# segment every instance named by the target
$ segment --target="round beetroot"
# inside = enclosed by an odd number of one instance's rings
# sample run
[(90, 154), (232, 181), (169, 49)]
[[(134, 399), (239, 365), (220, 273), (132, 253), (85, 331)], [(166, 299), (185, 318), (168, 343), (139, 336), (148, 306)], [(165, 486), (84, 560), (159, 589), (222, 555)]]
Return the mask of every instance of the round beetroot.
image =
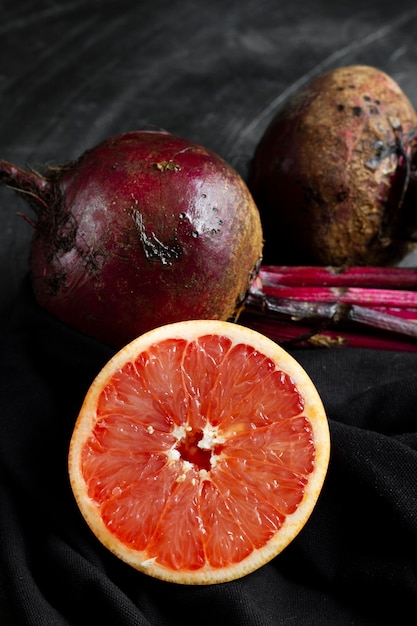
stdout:
[(407, 249), (409, 234), (409, 212), (413, 214), (413, 229), (415, 225), (415, 197), (412, 204), (406, 200), (410, 171), (416, 150), (417, 116), (413, 107), (396, 82), (381, 70), (367, 66), (350, 66), (336, 69), (318, 77), (291, 97), (271, 122), (255, 151), (248, 183), (259, 209), (266, 237), (264, 263), (308, 263), (330, 265), (365, 265), (389, 263), (402, 256)]
[(5, 162), (0, 162), (0, 180), (18, 190), (36, 209), (37, 218), (31, 253), (31, 274), (34, 292), (39, 304), (61, 320), (89, 335), (118, 347), (151, 328), (175, 321), (195, 318), (232, 319), (236, 317), (259, 265), (262, 251), (262, 236), (259, 213), (243, 180), (225, 161), (204, 147), (162, 131), (134, 131), (111, 137), (64, 167), (48, 168), (43, 175), (23, 170)]

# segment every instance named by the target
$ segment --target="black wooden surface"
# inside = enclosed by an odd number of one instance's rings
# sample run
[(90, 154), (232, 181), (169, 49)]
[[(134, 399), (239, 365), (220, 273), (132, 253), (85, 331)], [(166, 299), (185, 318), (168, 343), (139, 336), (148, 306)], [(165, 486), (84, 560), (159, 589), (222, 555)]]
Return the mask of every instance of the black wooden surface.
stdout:
[[(0, 0), (0, 157), (22, 166), (38, 167), (43, 164), (61, 163), (76, 157), (111, 134), (149, 126), (160, 127), (207, 146), (226, 159), (245, 177), (248, 162), (263, 131), (280, 104), (299, 87), (317, 75), (337, 66), (359, 63), (373, 65), (389, 73), (401, 86), (413, 103), (417, 106), (417, 6), (414, 0), (299, 0), (295, 2), (280, 0), (140, 0), (18, 0)], [(28, 259), (32, 229), (17, 213), (29, 210), (10, 189), (0, 188), (0, 328), (9, 315), (10, 306), (28, 269)]]

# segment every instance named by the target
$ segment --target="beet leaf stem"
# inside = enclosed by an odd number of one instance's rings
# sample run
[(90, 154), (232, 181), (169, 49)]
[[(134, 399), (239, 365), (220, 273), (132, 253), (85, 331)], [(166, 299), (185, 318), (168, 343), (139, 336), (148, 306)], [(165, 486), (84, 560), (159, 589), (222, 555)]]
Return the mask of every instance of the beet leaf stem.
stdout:
[[(353, 345), (366, 347), (417, 350), (417, 269), (392, 267), (353, 267), (346, 269), (302, 266), (262, 266), (257, 279), (247, 297), (243, 320), (261, 329), (275, 340), (310, 345)], [(324, 338), (323, 343), (319, 342), (318, 337)]]

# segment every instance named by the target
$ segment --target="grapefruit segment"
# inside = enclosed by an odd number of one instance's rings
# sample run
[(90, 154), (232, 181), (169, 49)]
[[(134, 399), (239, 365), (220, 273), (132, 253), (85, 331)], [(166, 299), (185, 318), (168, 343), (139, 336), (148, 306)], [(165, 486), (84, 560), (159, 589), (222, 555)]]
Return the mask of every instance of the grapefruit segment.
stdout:
[(330, 445), (327, 418), (317, 391), (307, 374), (293, 358), (269, 339), (242, 326), (225, 322), (201, 320), (176, 323), (153, 330), (128, 344), (109, 361), (93, 382), (86, 396), (74, 429), (69, 452), (69, 470), (72, 489), (81, 512), (98, 539), (119, 557), (137, 569), (159, 578), (177, 583), (202, 584), (227, 581), (247, 574), (276, 556), (300, 531), (314, 508), (326, 474)]

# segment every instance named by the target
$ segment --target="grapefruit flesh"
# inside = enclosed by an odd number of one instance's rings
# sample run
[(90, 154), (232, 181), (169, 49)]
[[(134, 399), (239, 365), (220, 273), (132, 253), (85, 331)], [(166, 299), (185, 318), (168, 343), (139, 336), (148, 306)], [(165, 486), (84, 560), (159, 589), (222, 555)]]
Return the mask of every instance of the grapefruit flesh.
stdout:
[(291, 356), (263, 335), (236, 324), (218, 321), (200, 320), (181, 322), (154, 329), (130, 343), (114, 356), (98, 375), (87, 394), (74, 429), (69, 452), (69, 471), (72, 488), (81, 513), (99, 540), (117, 556), (140, 571), (164, 580), (186, 584), (205, 584), (236, 579), (253, 571), (276, 556), (301, 530), (316, 504), (327, 470), (330, 445), (327, 418), (320, 398), (309, 376)]

